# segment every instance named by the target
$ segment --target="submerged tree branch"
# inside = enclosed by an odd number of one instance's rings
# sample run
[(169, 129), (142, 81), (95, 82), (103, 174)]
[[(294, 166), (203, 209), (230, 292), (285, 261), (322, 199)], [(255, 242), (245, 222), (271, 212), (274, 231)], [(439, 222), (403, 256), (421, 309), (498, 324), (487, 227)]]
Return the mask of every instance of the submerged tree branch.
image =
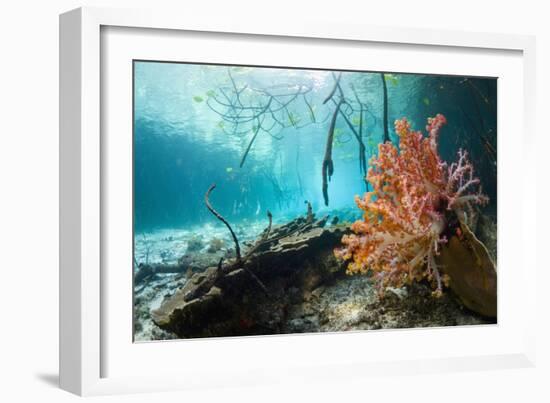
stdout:
[(337, 118), (340, 111), (340, 108), (344, 100), (340, 99), (334, 111), (328, 133), (326, 145), (325, 149), (325, 153), (322, 166), (322, 191), (325, 205), (328, 206), (329, 202), (328, 191), (328, 182), (331, 178), (334, 172), (334, 167), (332, 157), (332, 153), (334, 134), (335, 127)]
[(360, 171), (363, 177), (366, 187), (366, 191), (368, 191), (368, 181), (366, 177), (367, 171), (366, 147), (363, 141), (363, 127), (364, 113), (369, 110), (366, 105), (362, 102), (353, 84), (352, 83), (351, 88), (357, 103), (360, 105), (359, 118), (359, 131), (358, 135), (359, 147), (359, 163)]
[[(210, 92), (205, 104), (222, 119), (218, 126), (226, 134), (242, 136), (253, 133), (240, 162), (240, 167), (242, 168), (260, 132), (265, 132), (275, 139), (280, 140), (283, 136), (276, 136), (287, 128), (292, 127), (299, 129), (310, 123), (316, 123), (316, 118), (312, 106), (305, 96), (313, 89), (306, 85), (283, 84), (266, 88), (255, 88), (246, 84), (238, 83), (232, 72), (231, 68), (228, 68), (229, 86), (219, 88), (215, 91)], [(307, 107), (310, 116), (309, 120), (302, 119), (292, 111), (291, 106), (303, 101)]]
[(253, 144), (260, 130), (261, 126), (260, 122), (257, 122), (256, 128), (254, 133), (249, 143), (245, 152), (242, 157), (240, 162), (239, 167), (242, 168), (246, 159), (247, 155), (248, 155)]
[(383, 143), (390, 141), (389, 133), (388, 120), (388, 101), (387, 86), (384, 73), (380, 73), (381, 78), (383, 86), (383, 120), (384, 132)]
[(241, 268), (249, 274), (253, 278), (266, 294), (269, 294), (267, 288), (257, 276), (257, 275), (245, 266), (245, 262), (252, 256), (261, 244), (267, 240), (271, 231), (272, 223), (272, 215), (270, 211), (267, 211), (269, 222), (268, 226), (259, 242), (258, 242), (245, 254), (244, 259), (241, 255), (239, 243), (238, 239), (232, 228), (226, 219), (214, 209), (210, 203), (209, 199), (211, 192), (215, 189), (216, 185), (212, 184), (205, 194), (205, 203), (210, 212), (219, 220), (223, 222), (229, 230), (235, 243), (236, 255), (236, 262), (223, 268), (223, 257), (219, 260), (217, 273), (219, 277), (223, 272), (227, 273), (237, 269)]
[(335, 76), (333, 73), (333, 77), (335, 77), (335, 83), (333, 88), (329, 94), (325, 99), (323, 102), (323, 104), (325, 104), (332, 99), (334, 95), (339, 87), (339, 85), (342, 73), (341, 75), (341, 73), (337, 75), (339, 76)]
[(215, 188), (217, 184), (212, 184), (205, 194), (205, 203), (209, 211), (219, 220), (224, 223), (230, 232), (232, 236), (235, 246), (237, 262), (241, 262), (242, 259), (241, 256), (240, 248), (238, 239), (232, 228), (226, 219), (222, 216), (211, 206), (209, 199), (211, 193)]
[(471, 126), (477, 134), (481, 143), (487, 154), (493, 162), (496, 162), (496, 150), (487, 137), (473, 121), (469, 114), (466, 113), (462, 107), (460, 107), (461, 112)]
[(304, 194), (302, 181), (299, 168), (299, 157), (300, 153), (299, 151), (299, 147), (297, 147), (296, 150), (295, 171), (296, 170), (298, 185), (299, 185), (300, 195), (303, 196)]
[(362, 124), (363, 126), (362, 119), (363, 109), (361, 109), (361, 112), (359, 126), (359, 133), (355, 128), (351, 121), (349, 119), (347, 115), (339, 108), (339, 112), (346, 122), (348, 126), (354, 135), (359, 144), (359, 159), (361, 171), (364, 176), (367, 170), (366, 155), (366, 148), (362, 139)]

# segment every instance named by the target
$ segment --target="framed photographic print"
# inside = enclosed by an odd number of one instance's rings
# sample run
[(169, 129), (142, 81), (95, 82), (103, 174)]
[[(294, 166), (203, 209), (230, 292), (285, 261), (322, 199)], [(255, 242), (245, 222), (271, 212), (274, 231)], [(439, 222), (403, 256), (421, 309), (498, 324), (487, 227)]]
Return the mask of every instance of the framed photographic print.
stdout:
[[(429, 75), (380, 72), (318, 70), (137, 60), (133, 63), (134, 163), (134, 340), (143, 341), (184, 338), (323, 332), (497, 323), (496, 229), (497, 183), (497, 78)], [(427, 126), (427, 136), (413, 128)], [(452, 290), (458, 298), (450, 297), (446, 289)]]
[[(204, 21), (161, 13), (98, 9), (80, 9), (61, 15), (61, 153), (60, 377), (63, 388), (82, 395), (206, 387), (236, 382), (243, 385), (265, 382), (284, 367), (287, 380), (307, 367), (307, 377), (323, 379), (327, 368), (338, 368), (338, 374), (450, 370), (528, 366), (533, 361), (532, 320), (524, 315), (534, 303), (533, 286), (527, 279), (536, 270), (532, 243), (527, 239), (535, 208), (517, 187), (533, 188), (535, 179), (522, 177), (515, 164), (533, 153), (531, 96), (534, 86), (533, 39), (521, 36), (374, 28), (311, 22), (282, 27), (251, 22)], [(215, 369), (208, 362), (216, 356)]]

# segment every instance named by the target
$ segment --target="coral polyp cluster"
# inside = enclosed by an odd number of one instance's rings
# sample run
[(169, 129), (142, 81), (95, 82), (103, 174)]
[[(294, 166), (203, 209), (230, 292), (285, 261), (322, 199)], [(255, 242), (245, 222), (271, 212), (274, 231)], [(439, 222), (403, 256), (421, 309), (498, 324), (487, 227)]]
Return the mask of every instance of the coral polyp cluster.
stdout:
[(395, 122), (395, 130), (399, 138), (399, 149), (390, 142), (379, 145), (378, 156), (371, 159), (367, 179), (373, 187), (373, 191), (365, 193), (363, 197), (356, 196), (356, 204), (364, 212), (363, 219), (351, 224), (353, 233), (342, 238), (343, 247), (335, 250), (336, 256), (349, 262), (346, 271), (351, 274), (372, 272), (378, 289), (382, 292), (387, 287), (400, 287), (426, 278), (432, 284), (434, 296), (440, 296), (449, 278), (440, 272), (435, 260), (442, 245), (448, 241), (444, 234), (448, 224), (450, 212), (465, 215), (471, 214), (474, 205), (488, 203), (488, 198), (482, 193), (478, 178), (474, 177), (473, 168), (466, 151), (458, 150), (458, 161), (449, 165), (441, 159), (437, 149), (440, 130), (446, 123), (446, 118), (439, 114), (428, 120), (426, 137), (419, 131), (413, 131), (409, 122), (404, 118)]

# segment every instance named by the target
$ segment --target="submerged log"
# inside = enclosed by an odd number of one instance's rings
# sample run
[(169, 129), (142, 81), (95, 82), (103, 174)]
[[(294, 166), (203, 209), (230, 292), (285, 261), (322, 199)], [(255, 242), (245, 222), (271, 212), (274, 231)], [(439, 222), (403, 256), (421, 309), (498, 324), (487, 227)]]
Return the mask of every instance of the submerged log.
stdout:
[[(310, 223), (304, 216), (283, 225), (271, 227), (268, 238), (262, 233), (254, 246), (254, 252), (246, 254), (247, 258), (240, 266), (233, 266), (231, 261), (222, 269), (212, 266), (202, 273), (196, 273), (185, 285), (169, 298), (164, 301), (160, 308), (151, 312), (152, 319), (161, 328), (174, 333), (180, 338), (197, 337), (226, 336), (279, 333), (289, 298), (304, 292), (309, 292), (322, 283), (328, 282), (338, 273), (342, 273), (340, 265), (333, 256), (332, 250), (340, 241), (343, 235), (349, 232), (349, 227), (345, 225), (333, 226), (324, 229), (328, 216)], [(254, 274), (267, 289), (267, 293), (259, 287), (250, 273)]]
[(145, 282), (145, 281), (158, 274), (169, 274), (182, 273), (187, 270), (188, 266), (180, 263), (174, 264), (155, 263), (153, 264), (142, 264), (138, 266), (138, 269), (134, 277), (135, 284), (140, 284)]

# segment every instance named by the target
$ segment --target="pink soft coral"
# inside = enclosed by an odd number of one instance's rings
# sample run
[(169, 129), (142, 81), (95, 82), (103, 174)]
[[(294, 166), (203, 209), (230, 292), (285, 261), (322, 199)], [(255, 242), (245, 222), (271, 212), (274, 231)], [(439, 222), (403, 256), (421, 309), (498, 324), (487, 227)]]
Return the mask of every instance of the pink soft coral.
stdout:
[(426, 278), (431, 282), (435, 290), (434, 295), (441, 295), (443, 286), (447, 281), (446, 276), (440, 275), (435, 259), (441, 244), (447, 242), (443, 234), (447, 225), (445, 210), (461, 211), (472, 208), (472, 204), (484, 204), (489, 199), (480, 192), (470, 193), (471, 188), (479, 184), (479, 179), (473, 177), (473, 166), (468, 160), (466, 151), (458, 150), (459, 160), (448, 167), (440, 158), (437, 150), (439, 131), (446, 122), (446, 118), (440, 114), (429, 119), (426, 128), (429, 136), (425, 137), (420, 131), (412, 131), (409, 122), (404, 118), (395, 122), (395, 130), (400, 139), (399, 150), (389, 142), (379, 145), (379, 156), (372, 159), (367, 178), (374, 190), (365, 194), (362, 199), (356, 196), (356, 203), (364, 212), (364, 220), (353, 223), (351, 229), (355, 233), (342, 238), (343, 247), (334, 251), (337, 257), (350, 261), (347, 270), (348, 274), (373, 272), (378, 288), (381, 292), (388, 286), (399, 287)]

